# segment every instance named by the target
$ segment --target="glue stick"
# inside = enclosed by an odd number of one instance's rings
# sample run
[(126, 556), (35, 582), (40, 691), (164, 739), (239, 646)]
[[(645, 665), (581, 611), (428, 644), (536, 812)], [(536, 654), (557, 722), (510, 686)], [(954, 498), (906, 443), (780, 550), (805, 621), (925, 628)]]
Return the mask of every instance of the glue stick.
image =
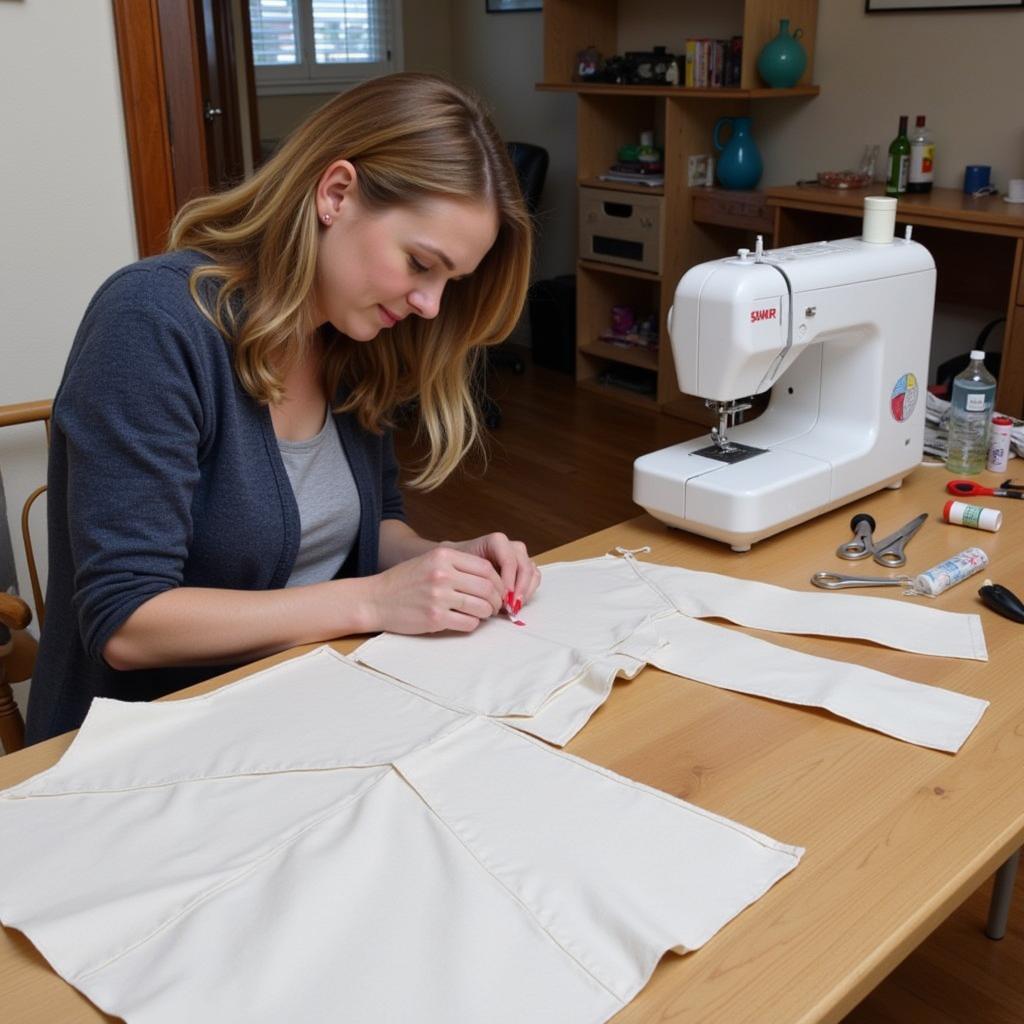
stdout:
[(917, 576), (912, 582), (912, 592), (934, 597), (986, 567), (989, 561), (985, 552), (979, 548), (973, 547), (965, 550)]
[(943, 519), (948, 523), (995, 532), (999, 530), (1002, 520), (1002, 513), (998, 510), (951, 500), (946, 502), (943, 511)]

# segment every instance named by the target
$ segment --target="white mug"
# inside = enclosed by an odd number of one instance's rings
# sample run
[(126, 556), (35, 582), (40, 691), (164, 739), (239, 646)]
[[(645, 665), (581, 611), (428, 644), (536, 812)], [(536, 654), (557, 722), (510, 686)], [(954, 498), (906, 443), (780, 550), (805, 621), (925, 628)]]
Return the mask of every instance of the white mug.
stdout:
[(1024, 203), (1024, 178), (1010, 179), (1008, 185), (1008, 197), (1011, 202), (1020, 202)]

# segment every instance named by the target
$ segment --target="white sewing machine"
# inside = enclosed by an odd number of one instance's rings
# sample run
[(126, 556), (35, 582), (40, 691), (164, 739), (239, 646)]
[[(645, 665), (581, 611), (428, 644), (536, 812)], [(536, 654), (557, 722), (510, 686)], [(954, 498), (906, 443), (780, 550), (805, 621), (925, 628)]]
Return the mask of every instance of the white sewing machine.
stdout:
[[(640, 457), (634, 464), (634, 501), (669, 525), (729, 543), (737, 551), (749, 550), (752, 543), (883, 487), (896, 487), (921, 460), (927, 378), (936, 274), (931, 254), (908, 238), (877, 244), (854, 238), (751, 253), (741, 248), (737, 256), (694, 266), (678, 283), (668, 325), (680, 390), (706, 399), (719, 413), (719, 426), (703, 437)], [(737, 415), (751, 406), (742, 398), (773, 389), (766, 410), (752, 422), (733, 425)]]

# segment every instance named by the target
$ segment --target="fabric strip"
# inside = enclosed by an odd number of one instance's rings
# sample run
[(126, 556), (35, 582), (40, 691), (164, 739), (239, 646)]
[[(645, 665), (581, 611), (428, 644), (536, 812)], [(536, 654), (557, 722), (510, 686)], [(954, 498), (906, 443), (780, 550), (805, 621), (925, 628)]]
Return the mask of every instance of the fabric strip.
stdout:
[(800, 592), (760, 582), (710, 573), (629, 560), (643, 578), (649, 580), (682, 614), (694, 618), (719, 617), (744, 626), (776, 632), (862, 639), (887, 647), (919, 654), (986, 661), (988, 655), (979, 616), (929, 608), (906, 600), (843, 594)]
[(907, 742), (955, 753), (973, 731), (989, 702), (947, 690), (904, 680), (860, 666), (786, 649), (765, 641), (680, 615), (661, 620), (657, 627), (666, 643), (651, 655), (649, 663), (665, 671), (717, 687), (794, 704), (824, 708), (837, 715)]
[[(980, 618), (882, 598), (799, 592), (756, 582), (639, 561), (631, 554), (547, 565), (540, 598), (521, 613), (527, 625), (518, 629), (503, 617), (487, 620), (472, 635), (405, 637), (383, 634), (354, 651), (352, 658), (413, 686), (447, 706), (497, 718), (522, 731), (560, 745), (568, 742), (607, 698), (616, 677), (634, 678), (646, 663), (702, 682), (795, 704), (818, 707), (903, 740), (948, 751), (957, 751), (975, 727), (987, 704), (975, 698), (826, 659), (803, 656), (707, 623), (702, 629), (688, 627), (703, 617), (720, 617), (752, 628), (864, 640), (913, 653), (980, 660), (988, 658)], [(623, 581), (628, 574), (647, 591), (644, 595)]]

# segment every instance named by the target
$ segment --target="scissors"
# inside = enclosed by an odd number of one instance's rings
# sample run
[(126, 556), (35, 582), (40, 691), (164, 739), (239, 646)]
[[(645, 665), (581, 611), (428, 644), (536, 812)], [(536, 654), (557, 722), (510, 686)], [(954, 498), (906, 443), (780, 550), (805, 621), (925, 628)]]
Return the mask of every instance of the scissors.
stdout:
[(962, 496), (991, 496), (1024, 499), (1024, 491), (1002, 487), (998, 488), (988, 488), (970, 480), (957, 479), (947, 482), (947, 491), (953, 495)]
[(892, 534), (877, 542), (873, 541), (874, 518), (866, 514), (855, 515), (851, 521), (851, 526), (856, 534), (852, 540), (841, 545), (837, 550), (837, 555), (842, 558), (854, 560), (872, 556), (876, 563), (888, 568), (897, 568), (906, 565), (905, 546), (921, 526), (927, 518), (927, 513), (923, 513), (905, 524)]
[(840, 545), (836, 552), (838, 557), (849, 560), (857, 560), (871, 556), (874, 550), (873, 534), (876, 524), (874, 518), (865, 513), (854, 515), (850, 524), (854, 534), (852, 539)]
[(905, 546), (923, 524), (928, 517), (928, 513), (922, 513), (901, 527), (892, 534), (875, 544), (873, 554), (874, 561), (878, 564), (891, 568), (901, 567), (906, 564)]

